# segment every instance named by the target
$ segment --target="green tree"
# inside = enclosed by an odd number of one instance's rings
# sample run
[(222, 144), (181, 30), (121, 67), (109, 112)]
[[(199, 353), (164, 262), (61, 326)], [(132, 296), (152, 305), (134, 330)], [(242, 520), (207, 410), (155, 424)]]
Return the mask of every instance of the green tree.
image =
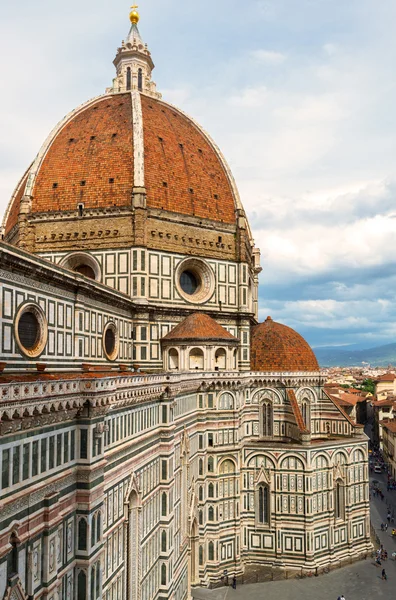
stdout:
[(365, 379), (362, 384), (361, 387), (362, 390), (373, 394), (375, 393), (375, 384), (373, 380), (369, 378), (370, 379)]

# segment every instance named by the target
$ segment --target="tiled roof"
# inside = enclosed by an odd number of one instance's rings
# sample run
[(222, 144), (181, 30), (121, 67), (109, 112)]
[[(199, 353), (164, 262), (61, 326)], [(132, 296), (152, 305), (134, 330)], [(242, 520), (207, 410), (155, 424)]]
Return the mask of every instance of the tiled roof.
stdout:
[(147, 203), (149, 207), (229, 223), (235, 223), (235, 205), (232, 191), (226, 175), (217, 155), (202, 134), (188, 118), (174, 108), (142, 95), (142, 106), (144, 129), (145, 157), (145, 174), (147, 193)]
[(381, 400), (377, 400), (372, 402), (373, 406), (376, 407), (386, 407), (394, 405), (395, 399), (394, 397), (388, 397), (388, 398)]
[(351, 418), (340, 405), (338, 399), (330, 394), (325, 389), (325, 394), (339, 411), (350, 424), (354, 427), (360, 428), (364, 428), (364, 425), (357, 424), (356, 422), (351, 419)]
[(319, 366), (316, 358), (312, 350), (309, 345), (302, 336), (292, 329), (286, 326), (275, 322), (269, 316), (266, 321), (258, 325), (252, 329), (251, 340), (251, 369), (254, 371), (261, 371), (265, 372), (272, 371), (303, 371), (308, 372), (319, 371)]
[(175, 327), (163, 338), (163, 341), (188, 340), (221, 340), (238, 343), (238, 340), (207, 314), (203, 313), (194, 313), (190, 315)]
[(297, 426), (300, 431), (305, 433), (309, 431), (307, 428), (301, 413), (296, 396), (294, 390), (288, 389), (287, 392), (288, 396), (293, 412), (296, 422)]
[(388, 373), (380, 376), (376, 379), (376, 382), (392, 382), (395, 380), (396, 376), (396, 375), (392, 373)]
[(121, 377), (141, 377), (145, 372), (130, 372), (132, 371), (123, 372), (113, 369), (115, 370), (106, 370), (90, 372), (72, 373), (23, 373), (18, 373), (14, 374), (3, 372), (0, 376), (0, 384), (8, 384), (13, 383), (17, 384), (25, 382), (27, 383), (45, 381), (55, 381), (89, 379), (93, 379)]
[[(134, 150), (132, 102), (130, 93), (103, 96), (72, 115), (54, 136), (38, 170), (32, 193), (31, 213), (77, 210), (78, 203), (83, 203), (85, 209), (119, 207), (130, 207), (134, 182)], [(236, 201), (231, 183), (219, 155), (193, 121), (176, 109), (158, 100), (141, 95), (143, 123), (145, 185), (147, 190), (147, 207), (232, 224), (236, 223)], [(11, 206), (6, 228), (7, 234), (17, 221), (22, 197), (26, 186), (26, 179)]]
[(101, 99), (76, 114), (57, 134), (53, 140), (39, 170), (33, 191), (32, 212), (63, 211), (76, 210), (78, 202), (83, 203), (85, 208), (130, 206), (133, 186), (133, 159), (131, 94), (123, 94)]
[(354, 405), (357, 403), (363, 402), (366, 400), (365, 397), (356, 395), (357, 394), (351, 394), (347, 392), (346, 393), (342, 393), (341, 392), (340, 397), (342, 400)]
[(396, 433), (396, 419), (395, 419), (391, 421), (381, 421), (381, 425), (386, 429), (393, 433)]

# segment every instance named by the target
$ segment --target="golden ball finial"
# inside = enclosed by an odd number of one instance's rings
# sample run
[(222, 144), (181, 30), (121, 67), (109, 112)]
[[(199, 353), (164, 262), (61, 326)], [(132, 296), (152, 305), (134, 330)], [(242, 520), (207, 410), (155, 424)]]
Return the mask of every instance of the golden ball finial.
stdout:
[(129, 16), (131, 23), (136, 25), (139, 21), (140, 20), (140, 16), (137, 10), (138, 6), (137, 5), (133, 5), (131, 8), (132, 10)]

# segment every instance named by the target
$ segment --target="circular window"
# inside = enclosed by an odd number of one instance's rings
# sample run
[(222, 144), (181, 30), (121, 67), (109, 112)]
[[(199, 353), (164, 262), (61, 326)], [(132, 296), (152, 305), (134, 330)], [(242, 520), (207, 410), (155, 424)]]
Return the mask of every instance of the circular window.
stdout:
[(188, 270), (181, 272), (180, 281), (180, 285), (182, 289), (185, 293), (189, 295), (193, 295), (197, 290), (199, 286), (199, 281), (194, 273)]
[(20, 351), (27, 356), (34, 358), (39, 356), (43, 351), (46, 345), (48, 332), (47, 320), (42, 309), (37, 305), (30, 303), (22, 306), (17, 313), (14, 324), (15, 338)]
[(175, 275), (175, 284), (180, 296), (189, 302), (194, 303), (204, 303), (213, 295), (215, 286), (215, 277), (212, 268), (204, 261), (200, 259), (190, 258), (182, 261), (177, 267)]
[(117, 328), (113, 322), (108, 322), (105, 326), (103, 334), (103, 347), (104, 353), (107, 359), (112, 361), (116, 359), (118, 354), (118, 346), (119, 338)]

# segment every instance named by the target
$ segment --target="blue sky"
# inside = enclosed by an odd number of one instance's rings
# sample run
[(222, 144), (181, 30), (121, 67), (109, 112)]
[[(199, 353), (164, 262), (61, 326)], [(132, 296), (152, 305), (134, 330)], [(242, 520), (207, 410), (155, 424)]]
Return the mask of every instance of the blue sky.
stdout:
[[(313, 346), (356, 343), (368, 346), (395, 341), (396, 239), (396, 38), (394, 31), (396, 4), (393, 0), (235, 0), (200, 3), (177, 0), (142, 0), (140, 30), (152, 53), (156, 67), (153, 77), (164, 97), (195, 117), (220, 145), (234, 172), (262, 257), (260, 317), (269, 315), (301, 332)], [(4, 6), (0, 26), (0, 49), (3, 92), (0, 99), (0, 212), (4, 211), (15, 184), (54, 125), (74, 107), (105, 90), (115, 73), (112, 63), (117, 47), (128, 32), (129, 3), (122, 0), (71, 0), (66, 4), (57, 0), (22, 1)]]

